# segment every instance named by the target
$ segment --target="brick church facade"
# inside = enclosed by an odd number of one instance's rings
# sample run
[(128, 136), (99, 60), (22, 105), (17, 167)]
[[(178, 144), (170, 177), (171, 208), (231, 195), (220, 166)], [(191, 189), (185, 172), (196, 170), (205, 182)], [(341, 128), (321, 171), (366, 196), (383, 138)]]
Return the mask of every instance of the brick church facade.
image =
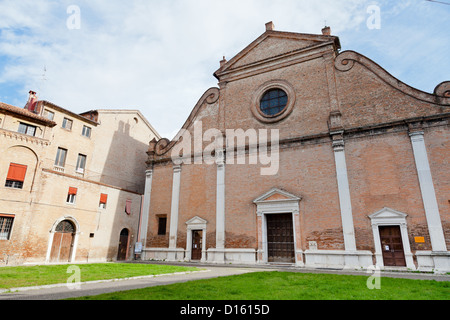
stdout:
[(415, 89), (395, 78), (373, 61), (357, 52), (349, 51), (340, 52), (340, 41), (326, 26), (320, 35), (275, 31), (272, 23), (268, 23), (264, 33), (229, 61), (223, 59), (214, 75), (218, 80), (218, 87), (207, 90), (194, 108), (179, 134), (171, 142), (167, 139), (153, 140), (149, 146), (140, 240), (143, 244), (142, 259), (198, 261), (217, 263), (253, 264), (286, 263), (301, 267), (340, 268), (365, 268), (371, 265), (390, 268), (444, 272), (450, 271), (448, 247), (450, 243), (450, 173), (448, 160), (450, 156), (449, 121), (450, 109), (450, 82), (440, 83), (432, 94)]

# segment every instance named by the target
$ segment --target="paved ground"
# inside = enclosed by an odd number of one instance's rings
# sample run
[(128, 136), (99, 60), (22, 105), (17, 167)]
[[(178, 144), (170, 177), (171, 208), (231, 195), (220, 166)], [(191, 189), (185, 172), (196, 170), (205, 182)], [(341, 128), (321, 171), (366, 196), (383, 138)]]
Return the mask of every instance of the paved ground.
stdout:
[[(180, 273), (168, 275), (143, 277), (139, 277), (126, 280), (113, 280), (88, 283), (84, 283), (75, 289), (70, 289), (66, 284), (29, 288), (22, 288), (15, 292), (0, 293), (0, 300), (54, 300), (94, 295), (113, 292), (122, 291), (189, 281), (241, 274), (252, 272), (269, 271), (277, 270), (284, 271), (310, 273), (328, 273), (358, 275), (370, 276), (371, 275), (364, 271), (321, 270), (315, 269), (302, 269), (284, 266), (263, 266), (259, 267), (220, 265), (210, 265), (178, 263), (173, 263), (177, 265), (190, 265), (199, 267), (204, 269), (198, 272), (186, 273)], [(385, 277), (392, 277), (433, 280), (442, 281), (450, 281), (450, 275), (440, 275), (417, 273), (387, 272), (382, 272), (381, 275)], [(170, 264), (166, 262), (160, 264)]]

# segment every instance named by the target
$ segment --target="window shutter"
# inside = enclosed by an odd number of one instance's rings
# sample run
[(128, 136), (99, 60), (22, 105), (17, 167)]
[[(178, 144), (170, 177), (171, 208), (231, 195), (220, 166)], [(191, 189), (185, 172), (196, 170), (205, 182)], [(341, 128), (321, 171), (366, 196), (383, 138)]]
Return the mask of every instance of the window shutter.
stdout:
[(7, 177), (7, 180), (17, 181), (24, 182), (27, 168), (27, 167), (28, 166), (11, 163), (9, 169)]
[(129, 200), (126, 200), (125, 212), (129, 215), (131, 214), (131, 203), (132, 201), (128, 199)]
[(77, 188), (71, 187), (69, 189), (69, 195), (76, 195), (77, 193)]
[(100, 202), (101, 204), (105, 204), (107, 203), (107, 199), (108, 195), (106, 194), (101, 194), (100, 197)]

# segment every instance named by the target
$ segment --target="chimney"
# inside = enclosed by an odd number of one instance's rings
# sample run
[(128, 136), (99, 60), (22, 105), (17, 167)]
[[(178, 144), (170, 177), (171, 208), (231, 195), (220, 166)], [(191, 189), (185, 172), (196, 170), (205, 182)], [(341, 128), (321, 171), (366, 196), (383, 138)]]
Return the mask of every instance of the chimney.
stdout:
[(327, 36), (331, 35), (331, 28), (329, 26), (325, 26), (322, 30), (322, 34), (325, 35), (329, 35)]
[(29, 110), (31, 112), (36, 113), (37, 97), (36, 92), (30, 90), (29, 93), (29, 97), (27, 102), (24, 108), (25, 109)]
[(272, 22), (273, 21), (269, 22), (265, 24), (266, 28), (266, 31), (274, 31), (275, 27), (274, 23)]

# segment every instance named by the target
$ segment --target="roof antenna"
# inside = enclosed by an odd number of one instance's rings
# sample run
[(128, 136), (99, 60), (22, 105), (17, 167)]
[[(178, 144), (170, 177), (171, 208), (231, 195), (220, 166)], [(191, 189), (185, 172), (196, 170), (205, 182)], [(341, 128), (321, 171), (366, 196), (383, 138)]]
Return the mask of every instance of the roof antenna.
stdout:
[(44, 95), (42, 94), (44, 90), (45, 86), (45, 81), (47, 81), (46, 75), (46, 71), (47, 71), (45, 64), (44, 66), (42, 76), (38, 89), (39, 89), (39, 93), (41, 97), (42, 96)]

